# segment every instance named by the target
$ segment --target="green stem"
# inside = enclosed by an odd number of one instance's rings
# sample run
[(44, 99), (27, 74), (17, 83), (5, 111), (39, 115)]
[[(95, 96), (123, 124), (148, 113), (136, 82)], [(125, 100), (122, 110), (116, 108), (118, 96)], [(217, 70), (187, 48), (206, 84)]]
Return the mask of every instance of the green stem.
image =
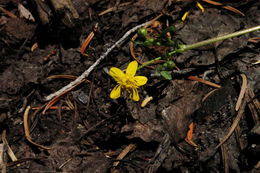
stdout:
[(180, 48), (173, 51), (169, 53), (169, 56), (171, 56), (177, 53), (181, 53), (186, 51), (189, 50), (193, 49), (210, 44), (220, 41), (224, 40), (238, 36), (255, 31), (260, 29), (260, 25), (247, 29), (239, 31), (229, 34), (222, 36), (221, 36), (206, 40), (192, 44), (188, 45), (180, 45)]
[(161, 59), (161, 57), (157, 57), (157, 58), (151, 60), (144, 63), (140, 66), (139, 65), (138, 70), (149, 65), (154, 63), (156, 61)]

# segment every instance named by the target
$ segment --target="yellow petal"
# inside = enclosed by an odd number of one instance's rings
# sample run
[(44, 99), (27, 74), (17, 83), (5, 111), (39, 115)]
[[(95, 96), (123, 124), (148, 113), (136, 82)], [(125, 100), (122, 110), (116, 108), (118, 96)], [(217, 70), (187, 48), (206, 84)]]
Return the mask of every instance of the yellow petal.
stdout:
[(187, 17), (189, 13), (189, 11), (187, 12), (185, 12), (181, 19), (182, 21), (186, 21), (185, 20)]
[(139, 101), (140, 97), (139, 99), (139, 95), (138, 92), (136, 88), (133, 88), (130, 92), (130, 98), (135, 101)]
[(111, 67), (113, 68), (110, 68), (109, 74), (118, 82), (121, 83), (119, 82), (123, 82), (122, 81), (125, 77), (125, 76), (124, 72), (120, 69), (115, 67)]
[(138, 66), (138, 65), (137, 61), (133, 61), (131, 62), (130, 62), (126, 70), (126, 75), (131, 76), (135, 76)]
[(143, 76), (135, 76), (134, 79), (135, 80), (137, 85), (140, 86), (141, 86), (147, 83), (148, 80), (147, 77)]
[(120, 97), (121, 93), (121, 86), (120, 85), (116, 85), (113, 89), (110, 94), (110, 98), (112, 99), (116, 99)]
[(203, 13), (205, 11), (203, 6), (202, 6), (198, 1), (196, 5)]

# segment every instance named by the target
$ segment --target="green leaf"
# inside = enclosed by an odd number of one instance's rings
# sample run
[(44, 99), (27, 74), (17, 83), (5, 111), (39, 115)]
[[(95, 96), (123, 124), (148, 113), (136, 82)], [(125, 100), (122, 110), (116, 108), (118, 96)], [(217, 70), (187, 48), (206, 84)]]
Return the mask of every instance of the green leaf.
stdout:
[(172, 80), (172, 77), (169, 71), (161, 71), (160, 73), (164, 78), (168, 80)]

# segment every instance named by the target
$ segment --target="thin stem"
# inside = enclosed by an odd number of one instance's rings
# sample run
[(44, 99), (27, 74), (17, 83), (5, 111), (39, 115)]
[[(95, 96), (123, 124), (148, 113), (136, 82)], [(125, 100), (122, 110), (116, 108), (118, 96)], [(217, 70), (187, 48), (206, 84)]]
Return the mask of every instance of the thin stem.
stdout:
[(157, 57), (157, 58), (151, 60), (144, 63), (140, 66), (139, 65), (138, 70), (149, 65), (154, 63), (156, 61), (161, 59), (161, 57)]
[(258, 30), (260, 30), (260, 25), (247, 29), (239, 31), (229, 34), (222, 36), (221, 36), (206, 40), (192, 44), (188, 45), (180, 45), (180, 48), (173, 51), (168, 54), (171, 56), (177, 53), (181, 53), (186, 51), (189, 50), (203, 46), (214, 43), (220, 41), (224, 40), (238, 36), (248, 33)]

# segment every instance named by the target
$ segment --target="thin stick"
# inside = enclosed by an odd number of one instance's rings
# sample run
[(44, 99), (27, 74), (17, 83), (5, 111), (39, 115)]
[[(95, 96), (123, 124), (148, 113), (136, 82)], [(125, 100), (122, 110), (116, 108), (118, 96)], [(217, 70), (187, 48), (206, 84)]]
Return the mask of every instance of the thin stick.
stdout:
[[(125, 148), (123, 149), (121, 153), (117, 156), (116, 160), (122, 160), (129, 152), (133, 151), (136, 147), (136, 145), (134, 144), (130, 144)], [(117, 161), (113, 163), (114, 168), (115, 167), (119, 165), (118, 164), (121, 162)]]
[(134, 32), (140, 28), (145, 26), (146, 25), (151, 23), (153, 21), (149, 21), (149, 22), (144, 23), (136, 26), (128, 31), (114, 44), (109, 48), (97, 59), (95, 63), (91, 65), (88, 69), (81, 74), (78, 78), (54, 93), (49, 95), (45, 97), (45, 101), (49, 101), (50, 100), (54, 97), (59, 95), (64, 92), (64, 91), (69, 90), (75, 86), (76, 84), (80, 82), (84, 79), (89, 76), (89, 75), (94, 69), (112, 50), (118, 46), (120, 46), (123, 41), (124, 43), (124, 41), (130, 34)]

